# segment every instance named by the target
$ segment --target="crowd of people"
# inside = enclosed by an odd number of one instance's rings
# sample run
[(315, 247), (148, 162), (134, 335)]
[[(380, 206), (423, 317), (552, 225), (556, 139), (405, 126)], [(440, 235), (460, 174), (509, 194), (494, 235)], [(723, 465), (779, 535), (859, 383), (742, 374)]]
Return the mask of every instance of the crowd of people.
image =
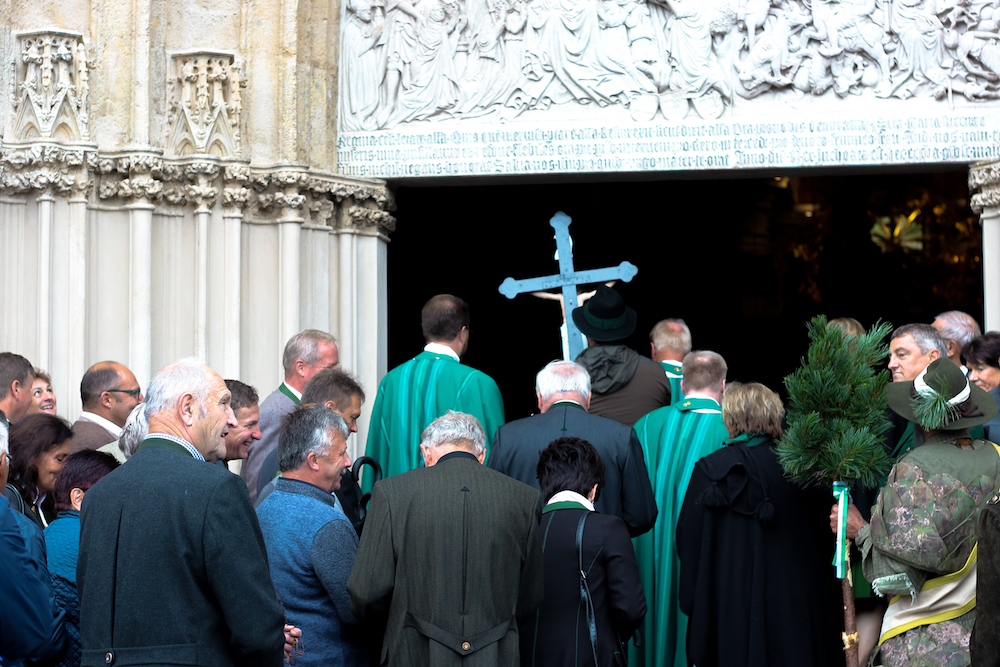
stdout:
[[(610, 287), (600, 286), (594, 297), (570, 314), (590, 345), (575, 361), (552, 361), (535, 376), (538, 414), (505, 424), (502, 395), (490, 376), (460, 362), (470, 340), (468, 304), (454, 295), (436, 295), (421, 310), (425, 349), (384, 376), (373, 399), (365, 456), (353, 462), (347, 448), (367, 395), (340, 363), (335, 337), (309, 328), (288, 340), (283, 355), (284, 382), (261, 401), (255, 388), (187, 358), (157, 372), (145, 395), (131, 370), (116, 362), (95, 363), (80, 381), (83, 414), (71, 425), (58, 416), (50, 378), (16, 353), (0, 355), (0, 665), (128, 665), (370, 665), (610, 665), (671, 666), (839, 664), (845, 643), (858, 643), (861, 660), (890, 665), (970, 665), (970, 654), (997, 656), (992, 625), (975, 631), (977, 570), (1000, 581), (989, 535), (978, 550), (980, 514), (999, 544), (1000, 449), (990, 441), (1000, 421), (1000, 333), (981, 333), (974, 319), (956, 311), (893, 331), (889, 347), (887, 400), (893, 427), (884, 444), (895, 465), (880, 488), (853, 488), (846, 533), (855, 542), (858, 637), (843, 636), (839, 586), (830, 563), (835, 523), (829, 490), (794, 486), (784, 475), (774, 445), (783, 435), (785, 410), (777, 393), (758, 383), (727, 382), (728, 364), (718, 352), (693, 349), (691, 332), (681, 319), (664, 319), (651, 330), (649, 358), (621, 343), (636, 327), (637, 315)], [(861, 323), (847, 318), (830, 322), (848, 336), (864, 334)], [(980, 603), (1000, 605), (987, 591), (978, 592)]]

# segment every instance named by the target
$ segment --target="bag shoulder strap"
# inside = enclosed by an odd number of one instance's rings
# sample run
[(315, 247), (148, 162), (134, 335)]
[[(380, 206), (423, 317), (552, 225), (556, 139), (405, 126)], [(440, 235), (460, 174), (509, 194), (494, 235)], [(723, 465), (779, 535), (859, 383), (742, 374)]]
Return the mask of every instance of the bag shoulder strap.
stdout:
[(593, 654), (595, 667), (598, 666), (597, 634), (595, 613), (586, 573), (583, 567), (582, 558), (582, 539), (587, 518), (590, 512), (586, 511), (580, 519), (577, 529), (576, 536), (576, 547), (578, 555), (578, 563), (580, 575), (580, 586), (581, 602), (585, 608), (589, 633)]

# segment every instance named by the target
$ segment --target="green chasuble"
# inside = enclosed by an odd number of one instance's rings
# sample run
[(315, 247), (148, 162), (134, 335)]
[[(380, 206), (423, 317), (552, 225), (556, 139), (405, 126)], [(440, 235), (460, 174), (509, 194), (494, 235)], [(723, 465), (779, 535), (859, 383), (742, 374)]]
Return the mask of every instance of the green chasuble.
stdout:
[[(425, 351), (392, 370), (382, 379), (374, 404), (369, 427), (366, 455), (377, 460), (385, 477), (407, 472), (424, 464), (419, 447), (421, 433), (433, 420), (445, 414), (449, 409), (474, 415), (485, 430), (487, 448), (491, 445), (496, 431), (504, 422), (504, 412), (501, 394), (495, 381), (483, 372), (464, 365), (447, 355)], [(372, 486), (370, 476), (365, 475), (363, 491), (370, 491)]]
[(683, 395), (680, 384), (683, 376), (682, 371), (682, 364), (675, 361), (661, 361), (659, 363), (664, 370), (669, 382), (671, 391), (671, 401), (670, 405), (676, 405), (682, 401)]
[(654, 529), (632, 540), (646, 598), (648, 610), (641, 629), (642, 647), (630, 647), (630, 667), (670, 667), (687, 665), (686, 651), (687, 617), (679, 610), (679, 561), (676, 550), (676, 526), (693, 469), (699, 459), (721, 448), (728, 435), (725, 429), (719, 404), (708, 398), (685, 398), (682, 402), (655, 410), (640, 419), (635, 425), (635, 430), (642, 445), (659, 514)]

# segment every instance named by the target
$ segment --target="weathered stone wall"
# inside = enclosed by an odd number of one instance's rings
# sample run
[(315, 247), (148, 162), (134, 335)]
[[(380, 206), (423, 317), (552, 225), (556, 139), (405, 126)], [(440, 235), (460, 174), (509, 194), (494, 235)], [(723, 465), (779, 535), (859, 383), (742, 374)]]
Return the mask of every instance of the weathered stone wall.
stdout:
[(51, 373), (63, 413), (72, 420), (80, 412), (78, 382), (88, 365), (106, 358), (128, 364), (144, 387), (161, 366), (184, 355), (202, 358), (226, 377), (239, 377), (268, 394), (281, 379), (280, 356), (285, 340), (306, 326), (330, 331), (341, 340), (341, 360), (372, 393), (386, 367), (385, 244), (394, 224), (391, 195), (382, 181), (337, 176), (335, 158), (339, 4), (316, 0), (139, 0), (127, 3), (99, 0), (19, 2), (0, 0), (0, 17), (7, 28), (0, 36), (0, 242), (5, 258), (0, 273), (5, 315), (0, 321), (0, 349), (17, 351)]

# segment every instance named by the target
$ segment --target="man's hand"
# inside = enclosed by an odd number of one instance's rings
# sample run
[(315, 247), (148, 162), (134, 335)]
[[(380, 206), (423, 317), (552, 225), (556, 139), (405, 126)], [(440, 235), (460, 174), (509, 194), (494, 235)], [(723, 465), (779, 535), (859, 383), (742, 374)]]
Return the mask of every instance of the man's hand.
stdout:
[[(864, 520), (858, 509), (852, 504), (847, 504), (846, 531), (846, 537), (852, 540), (856, 540), (860, 529), (867, 524)], [(839, 512), (839, 508), (838, 504), (833, 504), (830, 517), (830, 524), (832, 532), (836, 535), (838, 528)]]
[(285, 662), (294, 665), (296, 660), (297, 655), (302, 655), (304, 651), (301, 641), (302, 631), (298, 628), (291, 625), (284, 625), (284, 650)]

